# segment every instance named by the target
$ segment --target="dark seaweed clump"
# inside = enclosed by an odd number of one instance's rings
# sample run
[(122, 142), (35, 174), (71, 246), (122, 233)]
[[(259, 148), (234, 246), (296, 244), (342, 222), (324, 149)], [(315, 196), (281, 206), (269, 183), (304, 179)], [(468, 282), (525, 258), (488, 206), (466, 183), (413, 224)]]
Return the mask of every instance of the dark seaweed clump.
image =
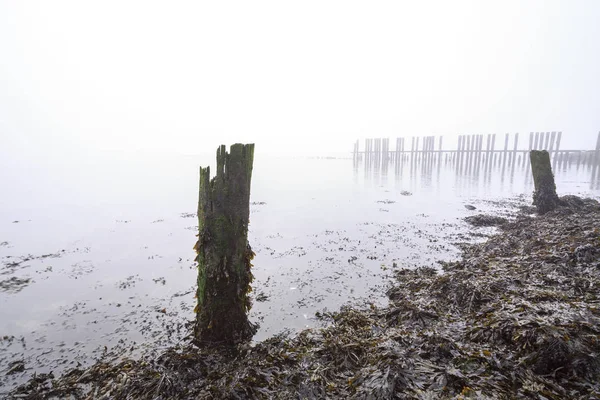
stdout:
[(478, 227), (482, 227), (499, 226), (504, 224), (509, 221), (505, 218), (496, 216), (481, 214), (476, 214), (478, 215), (469, 216), (465, 218), (464, 217), (465, 221), (471, 225)]
[(521, 214), (514, 221), (503, 224), (500, 232), (484, 243), (465, 247), (462, 260), (444, 264), (444, 273), (439, 274), (432, 268), (398, 270), (397, 280), (389, 291), (390, 307), (359, 309), (349, 307), (320, 317), (329, 323), (326, 328), (304, 331), (294, 337), (277, 336), (255, 346), (241, 346), (232, 351), (196, 348), (190, 345), (170, 349), (155, 359), (127, 360), (117, 364), (99, 363), (85, 370), (76, 369), (57, 379), (50, 375), (39, 375), (13, 393), (14, 398), (38, 399), (52, 398), (183, 399), (191, 398), (246, 399), (312, 399), (335, 398), (375, 399), (529, 398), (544, 399), (600, 398), (600, 205), (594, 200), (570, 199), (571, 204), (536, 218)]

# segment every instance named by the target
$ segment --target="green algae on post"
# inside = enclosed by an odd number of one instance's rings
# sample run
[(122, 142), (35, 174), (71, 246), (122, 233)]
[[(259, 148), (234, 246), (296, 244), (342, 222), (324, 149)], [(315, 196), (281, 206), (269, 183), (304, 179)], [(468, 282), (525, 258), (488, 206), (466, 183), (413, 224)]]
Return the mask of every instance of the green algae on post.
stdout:
[(534, 187), (533, 202), (537, 209), (538, 213), (543, 214), (556, 208), (560, 203), (557, 193), (551, 166), (549, 154), (546, 150), (538, 151), (534, 150), (530, 152), (530, 158), (532, 171), (534, 182)]
[(249, 295), (253, 278), (251, 271), (251, 261), (254, 255), (248, 242), (249, 205), (254, 149), (254, 144), (233, 144), (228, 154), (224, 145), (217, 148), (217, 174), (210, 180), (210, 167), (200, 168), (199, 197), (198, 210), (199, 232), (196, 246), (198, 267), (196, 319), (194, 335), (197, 344), (234, 344), (251, 338), (257, 329), (249, 321), (246, 314), (251, 305)]

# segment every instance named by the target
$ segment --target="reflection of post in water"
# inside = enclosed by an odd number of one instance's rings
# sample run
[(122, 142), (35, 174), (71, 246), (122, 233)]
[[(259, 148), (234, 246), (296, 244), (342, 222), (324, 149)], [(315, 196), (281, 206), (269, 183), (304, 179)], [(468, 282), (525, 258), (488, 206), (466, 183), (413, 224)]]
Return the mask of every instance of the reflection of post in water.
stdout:
[(491, 134), (489, 136), (489, 153), (486, 157), (487, 160), (486, 163), (488, 169), (492, 169), (493, 165), (494, 153), (495, 139), (495, 135)]
[(471, 163), (469, 171), (469, 176), (473, 176), (476, 172), (477, 164), (476, 166), (477, 158), (477, 135), (473, 134), (472, 136), (471, 134)]
[(600, 187), (600, 174), (597, 172), (600, 167), (600, 133), (599, 131), (597, 138), (596, 146), (594, 151), (592, 164), (593, 164), (591, 184), (592, 184), (592, 189)]
[(415, 137), (412, 137), (412, 145), (411, 150), (410, 163), (409, 174), (411, 182), (414, 181), (416, 165), (417, 151), (417, 147), (418, 142)]
[(379, 140), (379, 154), (380, 168), (383, 172), (383, 170), (385, 163), (385, 139), (381, 138)]
[(570, 167), (571, 167), (574, 157), (574, 156), (573, 152), (571, 152), (567, 151), (565, 155), (564, 165), (565, 171)]
[(371, 148), (370, 155), (371, 161), (370, 163), (373, 168), (375, 164), (377, 156), (376, 153), (376, 146), (377, 148), (376, 140), (378, 139), (371, 139), (370, 144)]
[(490, 159), (491, 167), (495, 166), (497, 157), (496, 156), (495, 150), (496, 134), (492, 134), (491, 156), (491, 161)]
[(369, 139), (365, 139), (365, 145), (363, 161), (364, 165), (364, 177), (365, 183), (368, 179), (369, 169)]
[(468, 155), (467, 150), (467, 141), (468, 137), (467, 135), (463, 135), (462, 147), (461, 151), (460, 164), (460, 175), (464, 174), (463, 173), (463, 170), (466, 170), (467, 159)]
[(591, 183), (591, 189), (600, 189), (600, 131), (597, 137), (597, 140), (595, 150), (593, 156), (593, 167)]
[(423, 138), (421, 162), (420, 161), (421, 172), (422, 177), (426, 172), (428, 165), (429, 143), (429, 138), (428, 136)]
[(395, 162), (395, 173), (397, 178), (402, 175), (403, 170), (404, 158), (404, 138), (399, 138), (397, 141), (397, 149), (396, 147), (397, 154)]
[(382, 139), (382, 161), (381, 166), (382, 176), (384, 180), (384, 183), (387, 179), (387, 175), (389, 163), (389, 138), (384, 138), (386, 139)]
[(435, 136), (431, 136), (430, 139), (430, 145), (429, 164), (430, 168), (433, 172), (433, 167), (435, 163), (436, 158), (437, 159), (435, 151)]
[(454, 167), (457, 172), (460, 170), (460, 160), (462, 153), (463, 135), (459, 135), (458, 138), (458, 144), (456, 148), (456, 152), (454, 155), (455, 159), (454, 160)]
[(377, 164), (377, 140), (378, 139), (374, 138), (371, 143), (372, 147), (371, 152), (372, 162), (372, 166), (374, 170), (375, 167), (376, 162)]
[(514, 144), (512, 153), (510, 161), (510, 166), (511, 170), (510, 177), (510, 181), (511, 187), (514, 182), (514, 175), (515, 169), (517, 162), (516, 162), (518, 143), (518, 133), (515, 133), (514, 138)]
[[(442, 136), (440, 136), (439, 139), (438, 146), (439, 156), (437, 162), (438, 162), (437, 167), (437, 181), (439, 184), (439, 181), (441, 166), (443, 158), (442, 141)], [(447, 153), (446, 155), (446, 162), (447, 160)]]
[(410, 161), (411, 165), (412, 165), (414, 157), (415, 145), (415, 136), (411, 137), (411, 144)]
[(478, 165), (477, 166), (478, 155), (479, 135), (473, 135), (472, 142), (472, 175), (475, 175), (477, 171)]
[(505, 141), (503, 154), (502, 169), (504, 171), (506, 165), (508, 153), (509, 134), (507, 132), (505, 135)]
[[(360, 162), (365, 162), (365, 176), (386, 179), (390, 162), (394, 164), (397, 179), (402, 177), (404, 163), (410, 163), (410, 177), (420, 176), (422, 181), (430, 181), (437, 169), (437, 180), (439, 181), (442, 168), (454, 168), (457, 176), (465, 175), (478, 182), (483, 172), (483, 183), (490, 184), (492, 173), (500, 172), (500, 181), (504, 184), (505, 174), (510, 174), (510, 184), (514, 184), (516, 166), (530, 166), (529, 150), (544, 150), (548, 152), (555, 171), (561, 173), (568, 168), (590, 170), (594, 182), (600, 179), (600, 150), (570, 151), (560, 150), (562, 132), (554, 131), (550, 132), (529, 132), (528, 150), (519, 147), (519, 133), (514, 133), (513, 146), (509, 150), (510, 134), (505, 134), (504, 148), (495, 150), (496, 134), (481, 134), (459, 135), (456, 149), (443, 150), (443, 136), (437, 137), (439, 143), (436, 148), (436, 136), (411, 137), (411, 150), (405, 149), (405, 138), (396, 138), (395, 150), (390, 149), (389, 138), (365, 139), (365, 149), (361, 151), (359, 142), (354, 142), (353, 155), (355, 173)], [(527, 185), (531, 180), (531, 174), (527, 173), (523, 176)], [(595, 145), (600, 146), (600, 134)], [(486, 143), (483, 149), (484, 135)]]
[(370, 139), (370, 161), (371, 167), (374, 163), (376, 158), (375, 153), (375, 141), (374, 139)]
[(478, 153), (477, 155), (478, 139), (478, 135), (473, 134), (472, 137), (472, 147), (471, 164), (471, 168), (470, 175), (472, 176), (476, 173), (477, 165), (477, 159)]
[(454, 158), (455, 170), (458, 174), (459, 169), (461, 153), (463, 139), (463, 135), (459, 135), (458, 140), (457, 149), (454, 155), (455, 159)]
[(374, 141), (374, 166), (377, 170), (378, 169), (380, 162), (380, 145), (381, 143), (379, 138), (375, 138)]
[(432, 170), (435, 157), (435, 152), (434, 154), (435, 148), (435, 138), (434, 136), (430, 136), (429, 139), (429, 153), (428, 158), (429, 158), (428, 162), (429, 164), (429, 168)]
[(373, 183), (377, 185), (379, 181), (380, 175), (380, 169), (381, 165), (380, 160), (380, 147), (381, 143), (379, 138), (375, 138), (373, 143), (374, 147), (373, 156), (372, 171), (371, 175), (372, 177)]
[(488, 134), (486, 140), (486, 153), (484, 169), (484, 184), (487, 183), (489, 184), (491, 181), (492, 161), (491, 163), (492, 152), (491, 154), (492, 148), (492, 142), (493, 136), (490, 134)]
[(504, 182), (504, 180), (505, 170), (507, 161), (508, 149), (509, 135), (507, 132), (505, 135), (505, 140), (504, 149), (501, 156), (502, 157), (501, 168), (501, 184), (505, 183)]
[(562, 151), (564, 152), (560, 152), (558, 156), (557, 167), (558, 165), (558, 170), (563, 170), (564, 166), (565, 166), (566, 152)]
[(491, 135), (487, 133), (486, 138), (486, 149), (484, 159), (484, 163), (483, 167), (484, 171), (484, 179), (487, 175), (487, 171), (489, 167), (490, 148), (491, 142)]
[(484, 140), (484, 136), (485, 135), (481, 134), (479, 136), (479, 147), (478, 166), (478, 171), (483, 168), (484, 158), (483, 146)]
[(466, 135), (466, 139), (465, 156), (465, 174), (468, 175), (470, 171), (470, 161), (471, 139), (470, 135)]
[(415, 137), (411, 137), (411, 149), (408, 162), (409, 162), (410, 168), (409, 172), (411, 177), (412, 175), (414, 161), (415, 141)]
[(385, 138), (385, 152), (384, 152), (386, 167), (386, 171), (387, 169), (387, 165), (389, 164), (390, 160), (390, 155), (389, 142), (389, 138)]
[(431, 150), (432, 138), (431, 136), (427, 136), (426, 138), (425, 161), (428, 166), (432, 155)]
[(510, 162), (511, 170), (511, 184), (513, 183), (515, 168), (515, 167), (517, 163), (516, 161), (518, 144), (518, 138), (519, 134), (515, 132), (514, 139), (514, 144)]
[(420, 169), (421, 176), (423, 176), (424, 172), (425, 167), (426, 169), (426, 153), (427, 141), (428, 137), (423, 137), (422, 144), (422, 148), (420, 153), (419, 154), (420, 157), (418, 161), (418, 165)]
[(474, 175), (477, 179), (479, 176), (480, 165), (481, 157), (481, 135), (475, 135), (475, 142), (476, 144), (475, 149), (476, 153), (474, 155)]
[(429, 159), (430, 151), (431, 137), (428, 136), (423, 138), (423, 144), (422, 155), (420, 163), (421, 177), (421, 182), (428, 186), (430, 185), (431, 177), (429, 169)]

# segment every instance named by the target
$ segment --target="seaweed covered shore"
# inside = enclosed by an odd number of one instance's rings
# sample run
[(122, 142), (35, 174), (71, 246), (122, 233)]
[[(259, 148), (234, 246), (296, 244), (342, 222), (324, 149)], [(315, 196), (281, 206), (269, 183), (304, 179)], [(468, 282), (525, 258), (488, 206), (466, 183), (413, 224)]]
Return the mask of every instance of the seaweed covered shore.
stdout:
[(306, 330), (292, 337), (277, 336), (253, 346), (242, 345), (235, 349), (200, 349), (190, 344), (170, 349), (155, 359), (128, 360), (113, 364), (100, 362), (86, 369), (74, 369), (60, 377), (40, 374), (12, 392), (9, 399), (75, 398), (124, 399), (186, 399), (190, 398), (283, 399), (362, 398), (366, 399), (417, 398), (534, 398), (539, 399), (600, 398), (600, 204), (594, 200), (566, 196), (563, 200), (565, 206), (539, 217), (523, 212), (510, 221), (499, 225), (499, 232), (483, 243), (464, 246), (462, 260), (443, 264), (443, 274), (433, 268), (399, 269), (389, 295), (389, 307), (344, 308), (338, 312), (319, 315), (327, 324), (326, 328)]

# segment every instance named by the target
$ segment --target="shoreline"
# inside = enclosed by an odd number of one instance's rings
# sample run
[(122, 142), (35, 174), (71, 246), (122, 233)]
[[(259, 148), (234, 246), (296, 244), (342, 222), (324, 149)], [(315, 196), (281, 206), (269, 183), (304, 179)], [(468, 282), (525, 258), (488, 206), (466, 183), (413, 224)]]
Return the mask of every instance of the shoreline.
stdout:
[(518, 213), (515, 220), (501, 225), (499, 232), (482, 243), (465, 245), (459, 261), (444, 263), (444, 274), (438, 274), (433, 268), (403, 269), (396, 272), (396, 281), (388, 292), (390, 306), (361, 309), (346, 306), (338, 312), (319, 314), (328, 327), (305, 330), (293, 337), (279, 335), (251, 347), (246, 344), (227, 352), (184, 345), (170, 349), (155, 359), (126, 360), (114, 365), (98, 363), (86, 369), (73, 369), (57, 379), (49, 374), (40, 374), (12, 392), (9, 398), (77, 398), (91, 395), (95, 398), (157, 398), (298, 398), (393, 398), (499, 398), (508, 397), (535, 398), (592, 398), (600, 395), (600, 362), (596, 356), (600, 351), (600, 232), (600, 206), (597, 201), (568, 196), (570, 205), (539, 217)]

